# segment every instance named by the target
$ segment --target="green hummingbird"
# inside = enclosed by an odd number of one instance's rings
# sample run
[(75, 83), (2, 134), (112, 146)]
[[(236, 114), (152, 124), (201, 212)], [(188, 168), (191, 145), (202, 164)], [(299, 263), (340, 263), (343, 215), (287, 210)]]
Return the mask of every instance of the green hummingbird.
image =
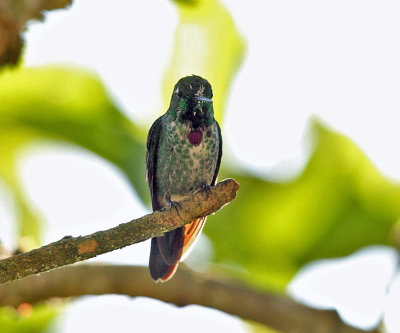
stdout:
[[(166, 113), (157, 119), (150, 128), (147, 139), (146, 170), (146, 177), (150, 190), (153, 211), (173, 205), (177, 208), (176, 202), (201, 189), (207, 190), (210, 185), (215, 185), (222, 157), (222, 140), (220, 127), (214, 117), (211, 86), (208, 81), (198, 76), (193, 75), (182, 78), (178, 81), (174, 88), (169, 108)], [(203, 227), (206, 217), (195, 220), (184, 226), (166, 233), (160, 237), (152, 238), (149, 264), (150, 274), (154, 280), (165, 282), (173, 276), (183, 255), (187, 254)]]

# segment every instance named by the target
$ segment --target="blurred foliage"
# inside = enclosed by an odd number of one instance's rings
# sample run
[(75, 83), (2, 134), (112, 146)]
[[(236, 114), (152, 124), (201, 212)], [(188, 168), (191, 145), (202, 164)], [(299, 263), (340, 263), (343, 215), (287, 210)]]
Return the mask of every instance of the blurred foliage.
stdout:
[[(240, 182), (241, 188), (237, 198), (225, 209), (211, 217), (204, 230), (214, 245), (216, 262), (237, 268), (239, 276), (259, 286), (281, 290), (295, 273), (306, 263), (312, 260), (347, 255), (362, 247), (372, 244), (390, 244), (393, 228), (399, 216), (400, 187), (392, 183), (381, 175), (357, 146), (345, 137), (329, 130), (315, 121), (313, 131), (315, 145), (313, 155), (303, 173), (299, 178), (289, 183), (271, 183), (247, 173), (239, 174), (231, 170), (229, 165), (223, 164), (220, 179), (231, 176)], [(144, 177), (144, 155), (145, 130), (138, 128), (113, 106), (99, 81), (91, 74), (78, 70), (54, 68), (37, 68), (6, 72), (0, 78), (0, 131), (3, 137), (1, 148), (5, 152), (0, 160), (0, 173), (14, 190), (15, 166), (18, 149), (35, 140), (51, 139), (71, 142), (92, 151), (114, 164), (122, 170), (139, 194), (148, 201), (148, 195)], [(22, 227), (25, 237), (30, 229)], [(28, 225), (32, 221), (24, 220), (21, 225)]]
[[(241, 184), (238, 198), (220, 212), (209, 218), (205, 231), (215, 248), (215, 263), (228, 274), (233, 274), (258, 287), (283, 291), (286, 284), (303, 265), (315, 259), (345, 256), (369, 244), (391, 244), (393, 228), (400, 215), (400, 186), (383, 177), (358, 147), (347, 138), (314, 121), (311, 134), (314, 139), (314, 153), (301, 176), (289, 183), (275, 183), (261, 179), (245, 171), (238, 173), (234, 167), (223, 162), (220, 178), (233, 177)], [(19, 234), (20, 239), (30, 238), (36, 245), (40, 244), (41, 223), (40, 218), (25, 195), (18, 176), (18, 163), (21, 152), (32, 144), (46, 140), (54, 140), (71, 143), (95, 153), (116, 166), (123, 172), (143, 201), (149, 204), (149, 196), (144, 176), (145, 141), (148, 128), (139, 128), (117, 109), (96, 76), (86, 71), (70, 68), (49, 67), (45, 68), (21, 68), (0, 72), (0, 176), (12, 191), (18, 212)], [(163, 83), (165, 106), (166, 110), (173, 86), (180, 77), (190, 74), (205, 76), (213, 85), (216, 115), (221, 124), (228, 88), (244, 54), (244, 43), (230, 15), (217, 0), (190, 1), (175, 1), (179, 15), (179, 23), (176, 31), (173, 55)], [(54, 313), (48, 308), (35, 308), (34, 315), (18, 322), (11, 308), (0, 309), (0, 332), (40, 332), (41, 323), (51, 320)]]
[(144, 180), (145, 168), (143, 162), (145, 148), (143, 144), (144, 132), (136, 127), (114, 107), (101, 84), (95, 76), (80, 70), (53, 68), (8, 70), (0, 75), (0, 133), (1, 143), (0, 175), (15, 194), (16, 202), (20, 212), (26, 212), (19, 216), (20, 235), (24, 237), (29, 236), (39, 241), (39, 233), (37, 225), (34, 221), (32, 211), (19, 185), (17, 174), (18, 155), (21, 148), (37, 140), (50, 139), (71, 142), (90, 150), (119, 166), (127, 176), (139, 194), (143, 199), (148, 197)]
[(19, 311), (11, 307), (0, 307), (0, 331), (3, 333), (38, 333), (47, 331), (49, 326), (60, 310), (60, 306), (49, 306), (46, 304), (37, 305), (32, 307), (28, 304), (24, 304), (20, 307)]
[(273, 329), (259, 323), (247, 320), (245, 320), (245, 323), (249, 332), (254, 333), (279, 333), (279, 332)]
[(228, 89), (237, 70), (243, 59), (245, 48), (245, 43), (237, 29), (229, 12), (217, 0), (193, 0), (191, 1), (176, 1), (179, 21), (175, 34), (173, 52), (171, 60), (164, 78), (163, 87), (163, 94), (164, 102), (163, 113), (168, 108), (173, 87), (179, 79), (185, 76), (194, 74), (202, 76), (212, 83), (214, 97), (213, 100), (216, 120), (221, 121), (223, 117), (224, 104), (227, 96)]
[[(214, 245), (217, 262), (230, 263), (240, 276), (261, 287), (273, 288), (281, 291), (297, 271), (306, 263), (316, 259), (346, 256), (360, 248), (373, 244), (391, 244), (393, 228), (400, 214), (400, 187), (382, 176), (359, 148), (346, 137), (334, 132), (314, 120), (313, 133), (315, 147), (311, 159), (300, 177), (289, 183), (274, 183), (259, 179), (247, 174), (236, 174), (230, 171), (226, 164), (222, 171), (222, 177), (234, 177), (241, 185), (237, 200), (233, 201), (230, 206), (212, 217), (213, 222), (206, 225), (205, 231)], [(222, 233), (225, 241), (219, 241)]]

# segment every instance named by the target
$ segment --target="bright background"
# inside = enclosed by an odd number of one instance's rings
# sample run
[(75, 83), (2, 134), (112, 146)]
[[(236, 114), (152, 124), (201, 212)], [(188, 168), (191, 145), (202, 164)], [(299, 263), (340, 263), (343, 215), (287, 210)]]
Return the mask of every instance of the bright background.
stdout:
[[(224, 147), (228, 159), (240, 170), (250, 170), (265, 179), (286, 182), (300, 175), (309, 159), (311, 151), (308, 132), (313, 116), (348, 137), (359, 146), (382, 173), (397, 183), (400, 179), (400, 159), (396, 150), (400, 137), (399, 125), (400, 55), (400, 3), (396, 1), (245, 1), (227, 1), (222, 2), (231, 14), (246, 43), (246, 53), (228, 93), (223, 129)], [(67, 64), (91, 69), (100, 76), (120, 109), (137, 124), (148, 126), (166, 109), (161, 88), (173, 50), (175, 30), (178, 24), (178, 15), (174, 4), (166, 0), (133, 2), (121, 0), (76, 1), (70, 9), (49, 13), (44, 23), (31, 24), (26, 34), (25, 65)], [(147, 213), (148, 209), (140, 202), (122, 173), (93, 154), (66, 145), (48, 143), (40, 146), (31, 146), (21, 158), (20, 171), (24, 188), (46, 222), (45, 244), (68, 235), (81, 235), (107, 228)], [(399, 255), (392, 247), (372, 246), (360, 250), (346, 258), (323, 260), (309, 264), (299, 272), (288, 286), (288, 294), (309, 305), (324, 308), (337, 308), (345, 322), (364, 328), (372, 328), (383, 316), (389, 332), (399, 332), (400, 284), (397, 269)], [(247, 332), (246, 325), (237, 318), (197, 306), (181, 309), (150, 299), (132, 299), (120, 296), (83, 297), (71, 303), (58, 321), (56, 332), (78, 332), (87, 330), (99, 332), (126, 331), (135, 315), (135, 329), (140, 325), (149, 332), (174, 326), (174, 332), (185, 332), (189, 324), (193, 332), (216, 331)], [(0, 215), (2, 239), (6, 247), (13, 248), (15, 231), (13, 204), (5, 188), (0, 187)], [(98, 257), (95, 261), (146, 265), (148, 260), (149, 242)], [(213, 248), (203, 234), (201, 242), (187, 261), (205, 263), (213, 254)], [(188, 38), (188, 44), (196, 53), (196, 30)]]

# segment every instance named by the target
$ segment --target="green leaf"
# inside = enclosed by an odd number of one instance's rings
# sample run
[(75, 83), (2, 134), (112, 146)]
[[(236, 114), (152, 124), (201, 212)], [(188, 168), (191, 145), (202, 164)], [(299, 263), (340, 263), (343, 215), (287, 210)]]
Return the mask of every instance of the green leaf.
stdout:
[(73, 143), (95, 153), (119, 167), (129, 179), (142, 199), (148, 200), (147, 188), (144, 177), (145, 173), (144, 161), (145, 157), (145, 132), (136, 127), (121, 113), (116, 109), (99, 80), (91, 73), (81, 70), (76, 70), (54, 67), (46, 68), (23, 68), (15, 70), (2, 71), (0, 78), (0, 143), (0, 175), (14, 193), (19, 212), (20, 232), (20, 236), (30, 236), (39, 243), (39, 230), (34, 211), (27, 202), (20, 187), (16, 167), (21, 149), (32, 143), (50, 139)]
[(316, 259), (346, 256), (362, 247), (373, 244), (392, 244), (392, 231), (400, 213), (400, 187), (381, 175), (359, 148), (346, 137), (331, 131), (316, 122), (314, 126), (315, 150), (312, 157), (302, 175), (294, 181), (286, 184), (269, 182), (246, 174), (236, 174), (225, 167), (220, 178), (232, 177), (239, 181), (241, 187), (237, 198), (227, 207), (213, 216), (207, 224), (205, 230), (215, 247), (215, 259), (217, 263), (230, 264), (232, 269), (236, 269), (236, 274), (256, 285), (281, 290), (304, 264)]

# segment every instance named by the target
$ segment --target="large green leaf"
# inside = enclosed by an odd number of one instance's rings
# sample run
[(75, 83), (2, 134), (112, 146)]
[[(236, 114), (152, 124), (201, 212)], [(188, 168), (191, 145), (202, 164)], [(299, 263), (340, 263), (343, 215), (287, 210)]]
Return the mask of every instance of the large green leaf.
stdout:
[(294, 274), (306, 263), (316, 259), (345, 256), (362, 247), (372, 244), (391, 244), (392, 230), (400, 214), (400, 187), (381, 175), (360, 149), (345, 136), (335, 133), (315, 122), (313, 129), (315, 141), (315, 150), (305, 170), (299, 178), (289, 183), (272, 183), (250, 175), (231, 173), (226, 165), (223, 171), (223, 177), (233, 177), (238, 180), (241, 186), (237, 199), (226, 208), (211, 218), (205, 229), (215, 248), (215, 258), (218, 263), (232, 264), (232, 268), (238, 268), (238, 274), (249, 281), (260, 286), (281, 290)]
[(26, 213), (19, 216), (21, 236), (31, 236), (38, 241), (39, 234), (32, 210), (27, 202), (19, 185), (16, 164), (21, 148), (35, 141), (52, 139), (74, 143), (95, 153), (119, 167), (126, 175), (133, 185), (138, 193), (145, 201), (148, 196), (144, 178), (144, 164), (145, 152), (144, 148), (145, 132), (136, 127), (121, 113), (116, 109), (99, 81), (94, 75), (84, 71), (53, 67), (49, 68), (25, 68), (1, 73), (0, 80), (0, 154), (0, 175), (14, 192), (19, 210)]

